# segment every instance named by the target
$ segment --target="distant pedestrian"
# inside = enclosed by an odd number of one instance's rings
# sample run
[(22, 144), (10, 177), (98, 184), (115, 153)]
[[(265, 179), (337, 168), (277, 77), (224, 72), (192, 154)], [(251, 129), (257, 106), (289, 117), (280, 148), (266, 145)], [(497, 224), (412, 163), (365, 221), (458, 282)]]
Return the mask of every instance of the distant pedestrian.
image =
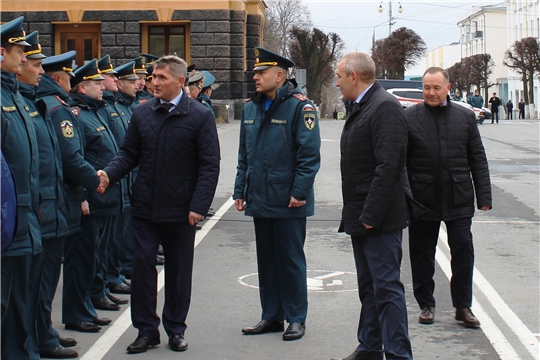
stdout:
[(501, 104), (501, 100), (497, 97), (495, 92), (494, 91), (493, 95), (488, 102), (491, 104), (492, 119), (491, 117), (491, 119), (493, 124), (496, 119), (497, 125), (499, 122), (499, 113), (498, 111)]
[(484, 101), (483, 97), (479, 94), (479, 90), (475, 90), (470, 103), (473, 107), (478, 108), (482, 108), (484, 105)]
[(512, 120), (513, 118), (512, 112), (513, 110), (513, 104), (511, 98), (506, 105), (508, 119)]
[(459, 102), (463, 101), (463, 99), (459, 90), (458, 90), (456, 91), (455, 92), (454, 97), (454, 101), (459, 101)]
[(520, 119), (524, 119), (525, 117), (525, 105), (523, 100), (522, 98), (518, 104), (519, 114), (518, 118)]
[(333, 119), (336, 120), (338, 119), (338, 116), (337, 109), (334, 109), (333, 114)]

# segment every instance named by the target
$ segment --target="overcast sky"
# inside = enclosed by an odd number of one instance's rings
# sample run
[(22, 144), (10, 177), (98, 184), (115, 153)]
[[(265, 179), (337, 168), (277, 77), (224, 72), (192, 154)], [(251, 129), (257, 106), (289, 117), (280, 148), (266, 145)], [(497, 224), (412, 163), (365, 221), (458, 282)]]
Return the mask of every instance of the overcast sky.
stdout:
[[(389, 33), (389, 10), (390, 0), (379, 1), (375, 0), (301, 0), (310, 9), (313, 25), (326, 33), (333, 32), (338, 33), (345, 42), (347, 52), (356, 51), (370, 52), (373, 34), (375, 31), (375, 39), (387, 37)], [(432, 50), (444, 45), (459, 41), (459, 30), (457, 23), (475, 12), (473, 5), (480, 6), (501, 4), (501, 1), (484, 0), (466, 1), (451, 1), (433, 0), (429, 1), (409, 0), (398, 1), (392, 0), (392, 15), (395, 19), (392, 30), (404, 27), (414, 30), (426, 43), (428, 50)], [(382, 13), (377, 12), (381, 2), (384, 9)], [(397, 12), (401, 3), (402, 13)]]

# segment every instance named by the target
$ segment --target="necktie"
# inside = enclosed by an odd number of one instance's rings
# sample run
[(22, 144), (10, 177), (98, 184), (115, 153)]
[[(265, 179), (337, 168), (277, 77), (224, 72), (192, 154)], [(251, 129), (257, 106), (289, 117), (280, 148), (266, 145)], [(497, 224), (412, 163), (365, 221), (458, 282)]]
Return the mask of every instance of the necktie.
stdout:
[(163, 103), (157, 108), (159, 109), (163, 109), (167, 112), (171, 111), (170, 110), (174, 105), (174, 104), (166, 102), (164, 103)]

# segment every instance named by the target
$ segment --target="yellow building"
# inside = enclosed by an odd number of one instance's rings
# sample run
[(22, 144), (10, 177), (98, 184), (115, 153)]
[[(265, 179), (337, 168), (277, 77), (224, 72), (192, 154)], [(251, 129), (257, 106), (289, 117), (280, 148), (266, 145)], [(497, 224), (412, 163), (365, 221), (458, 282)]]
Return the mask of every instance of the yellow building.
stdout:
[(122, 65), (142, 53), (149, 53), (159, 56), (166, 54), (177, 54), (189, 63), (195, 63), (198, 70), (209, 70), (216, 76), (218, 87), (212, 97), (216, 99), (238, 99), (246, 97), (246, 88), (252, 81), (245, 71), (253, 68), (254, 58), (252, 49), (262, 44), (263, 15), (266, 5), (262, 0), (66, 0), (1, 0), (1, 22), (7, 22), (23, 14), (27, 33), (39, 29), (39, 39), (45, 54), (50, 55), (58, 54), (71, 50), (77, 50), (76, 63), (80, 66), (86, 61), (109, 54), (115, 66)]

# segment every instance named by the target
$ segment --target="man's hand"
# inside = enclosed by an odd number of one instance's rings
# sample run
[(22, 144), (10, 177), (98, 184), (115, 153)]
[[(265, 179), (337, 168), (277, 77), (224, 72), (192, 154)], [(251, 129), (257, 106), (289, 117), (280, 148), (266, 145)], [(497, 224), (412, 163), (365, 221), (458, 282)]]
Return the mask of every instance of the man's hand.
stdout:
[(306, 204), (306, 201), (302, 201), (298, 200), (291, 196), (289, 205), (288, 206), (289, 208), (296, 207), (300, 207)]
[(244, 201), (244, 199), (236, 199), (235, 202), (235, 206), (238, 211), (242, 211), (246, 209), (246, 205)]
[(480, 207), (481, 210), (484, 211), (490, 210), (490, 206), (484, 206)]
[(189, 221), (190, 225), (194, 225), (198, 223), (200, 221), (204, 219), (204, 216), (191, 211), (190, 213), (189, 211)]
[(109, 179), (107, 173), (102, 170), (98, 170), (97, 173), (100, 179), (100, 183), (96, 191), (100, 194), (103, 194), (109, 185)]
[(363, 223), (362, 223), (367, 230), (368, 228), (368, 230), (373, 228), (373, 226)]
[(81, 203), (81, 208), (83, 215), (89, 215), (90, 213), (89, 204), (86, 200)]

